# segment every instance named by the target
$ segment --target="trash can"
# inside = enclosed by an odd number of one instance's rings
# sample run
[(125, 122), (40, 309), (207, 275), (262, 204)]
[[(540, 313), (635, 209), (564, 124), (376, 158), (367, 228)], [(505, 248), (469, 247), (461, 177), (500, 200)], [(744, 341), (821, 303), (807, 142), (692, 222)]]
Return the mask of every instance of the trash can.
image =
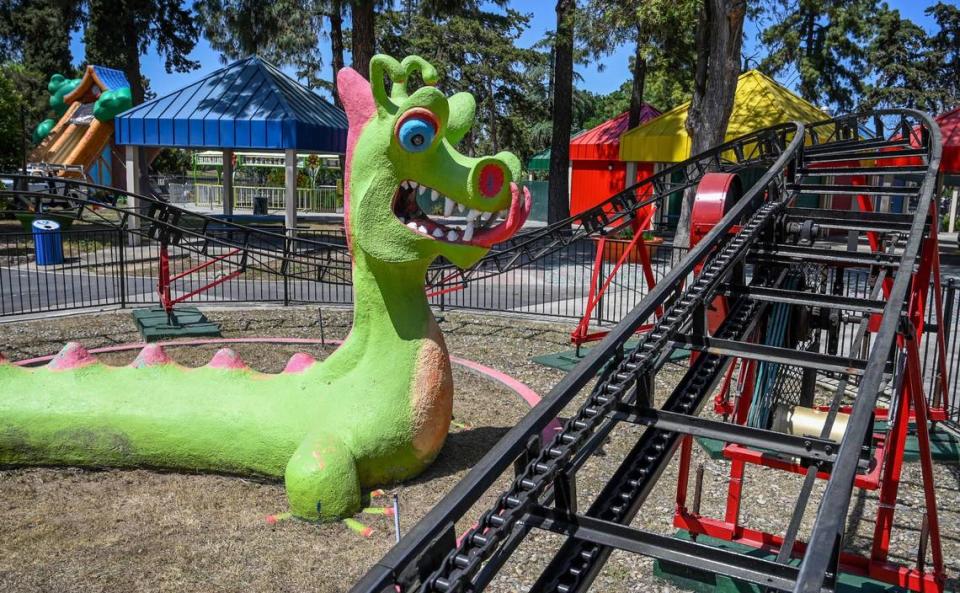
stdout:
[(267, 215), (268, 213), (269, 196), (259, 195), (253, 198), (253, 215)]
[(63, 255), (62, 238), (60, 224), (52, 220), (42, 219), (37, 219), (32, 224), (32, 230), (35, 248), (35, 257), (37, 265), (53, 265), (62, 264), (64, 259)]

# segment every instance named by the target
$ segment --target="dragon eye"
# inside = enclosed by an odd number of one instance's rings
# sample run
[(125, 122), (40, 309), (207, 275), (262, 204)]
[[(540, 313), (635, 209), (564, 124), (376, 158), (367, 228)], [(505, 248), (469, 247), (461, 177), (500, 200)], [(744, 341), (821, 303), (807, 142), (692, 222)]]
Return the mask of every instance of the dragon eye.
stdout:
[(410, 152), (421, 152), (427, 149), (433, 142), (436, 132), (435, 122), (427, 116), (418, 114), (407, 117), (397, 128), (397, 136), (401, 147)]

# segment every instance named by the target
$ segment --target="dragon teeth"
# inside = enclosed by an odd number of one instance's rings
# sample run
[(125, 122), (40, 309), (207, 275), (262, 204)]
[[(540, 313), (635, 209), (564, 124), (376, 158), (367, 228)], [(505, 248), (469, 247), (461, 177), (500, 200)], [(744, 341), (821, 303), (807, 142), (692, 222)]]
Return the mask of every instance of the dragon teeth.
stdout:
[(432, 188), (431, 193), (431, 200), (435, 202), (435, 201), (439, 200), (440, 195), (438, 191)]
[(439, 239), (443, 237), (444, 235), (443, 231), (438, 227), (436, 228), (435, 228), (432, 234), (433, 237)]
[(409, 187), (409, 182), (405, 180), (399, 185), (404, 189), (408, 189)]
[(447, 217), (451, 216), (455, 208), (456, 203), (449, 198), (445, 198), (444, 209), (444, 216)]
[(427, 234), (428, 234), (428, 229), (423, 225), (419, 225), (417, 228), (417, 229), (420, 233)]
[(477, 219), (482, 214), (479, 210), (475, 209), (470, 209), (466, 216), (467, 220), (469, 221), (473, 221)]
[(463, 234), (463, 241), (468, 242), (472, 240), (474, 232), (474, 220), (469, 220), (468, 224), (467, 224)]
[(458, 240), (458, 235), (456, 231), (452, 230), (449, 230), (447, 234), (447, 240), (452, 242)]
[(413, 230), (417, 230), (417, 225), (416, 223), (411, 221), (411, 222), (406, 223), (406, 226), (411, 229)]

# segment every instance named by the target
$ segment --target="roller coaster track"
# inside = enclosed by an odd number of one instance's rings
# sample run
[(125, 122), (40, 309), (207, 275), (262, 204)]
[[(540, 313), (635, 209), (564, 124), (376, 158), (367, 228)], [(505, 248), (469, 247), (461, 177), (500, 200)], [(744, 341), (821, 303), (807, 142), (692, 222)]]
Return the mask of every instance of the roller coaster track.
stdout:
[[(764, 131), (683, 163), (673, 170), (691, 171), (681, 185), (692, 186), (708, 170), (736, 169), (750, 159), (723, 161), (719, 156), (754, 142), (767, 146), (761, 150), (766, 172), (703, 238), (575, 368), (477, 463), (468, 474), (353, 587), (352, 593), (378, 593), (386, 591), (454, 593), (483, 590), (512, 558), (515, 549), (534, 532), (550, 532), (561, 538), (543, 566), (527, 562), (516, 570), (536, 592), (576, 593), (588, 590), (615, 548), (777, 590), (810, 593), (834, 590), (839, 571), (848, 564), (849, 552), (842, 549), (853, 487), (870, 467), (866, 454), (879, 398), (885, 398), (890, 419), (915, 417), (923, 440), (927, 412), (917, 372), (915, 344), (923, 327), (920, 311), (931, 273), (937, 280), (934, 200), (941, 146), (939, 128), (928, 115), (910, 110), (887, 110), (837, 118), (805, 126), (795, 123)], [(766, 559), (666, 536), (631, 525), (679, 447), (692, 436), (706, 436), (756, 449), (789, 461), (805, 478), (786, 532), (766, 542), (780, 542), (776, 559)], [(704, 405), (736, 361), (785, 364), (838, 380), (819, 439), (699, 415)], [(756, 339), (774, 307), (781, 304), (821, 312), (820, 320), (837, 311), (858, 333), (850, 343), (814, 340), (812, 348), (767, 345)], [(650, 200), (636, 198), (637, 187), (612, 198), (613, 211), (595, 209), (571, 232), (548, 228), (548, 247), (627, 222), (636, 208), (669, 192), (663, 173), (645, 182), (654, 190)], [(867, 573), (915, 590), (942, 591), (944, 577), (931, 476), (926, 499), (934, 558), (932, 570), (896, 571), (882, 558), (866, 559)], [(578, 508), (577, 473), (612, 438), (631, 439), (628, 453), (584, 512)], [(808, 266), (834, 274), (834, 286), (848, 270), (862, 270), (870, 279), (869, 297), (841, 297), (832, 287), (795, 281)], [(674, 348), (693, 348), (690, 366), (659, 407), (655, 407), (654, 381)], [(862, 212), (797, 206), (799, 196), (857, 195)], [(472, 519), (473, 506), (512, 470), (510, 484), (469, 530), (457, 535), (455, 524)], [(870, 253), (826, 248), (821, 240), (836, 231), (867, 237), (873, 249)], [(532, 240), (521, 238), (483, 264), (508, 270), (516, 258), (538, 256), (525, 250)], [(842, 438), (830, 439), (848, 383), (856, 390)], [(706, 312), (721, 294), (728, 298), (725, 316), (713, 332), (707, 330)], [(570, 406), (579, 406), (549, 443), (539, 436), (548, 423)], [(799, 525), (807, 510), (817, 513), (805, 545), (798, 540)], [(903, 213), (881, 212), (881, 202), (902, 198)], [(818, 506), (810, 501), (814, 480), (827, 479)], [(630, 350), (625, 343), (646, 323), (653, 325)], [(646, 428), (641, 433), (613, 430), (624, 423)], [(884, 453), (894, 461), (898, 453), (894, 439)], [(557, 541), (556, 537), (535, 539), (541, 547)], [(925, 484), (930, 471), (928, 455), (923, 465)], [(893, 514), (881, 509), (878, 526)], [(853, 177), (876, 181), (854, 184)]]
[[(38, 211), (51, 203), (57, 204), (61, 213), (88, 222), (125, 231), (130, 236), (143, 240), (166, 241), (182, 250), (204, 256), (214, 253), (231, 253), (230, 262), (242, 268), (277, 276), (339, 284), (350, 284), (350, 259), (344, 242), (291, 236), (243, 225), (184, 209), (153, 196), (137, 195), (82, 181), (59, 178), (0, 175), (11, 182), (14, 189), (0, 190), (0, 205), (9, 213)], [(719, 146), (706, 153), (667, 168), (610, 197), (588, 211), (542, 228), (524, 232), (491, 250), (478, 264), (467, 270), (462, 270), (441, 259), (430, 268), (426, 280), (427, 288), (461, 286), (472, 281), (504, 273), (545, 257), (571, 243), (592, 235), (611, 234), (630, 225), (644, 207), (663, 203), (670, 194), (694, 186), (709, 171), (740, 171), (753, 167), (766, 167), (780, 156), (793, 129), (787, 124), (758, 131)]]

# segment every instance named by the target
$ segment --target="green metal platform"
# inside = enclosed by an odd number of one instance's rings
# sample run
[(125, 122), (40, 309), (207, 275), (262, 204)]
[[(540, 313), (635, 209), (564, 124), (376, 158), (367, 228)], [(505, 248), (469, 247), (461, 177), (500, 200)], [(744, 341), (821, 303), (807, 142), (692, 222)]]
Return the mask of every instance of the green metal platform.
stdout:
[[(699, 593), (764, 593), (765, 587), (671, 562), (654, 561), (654, 575), (678, 587)], [(835, 591), (839, 593), (906, 593), (904, 589), (868, 578), (847, 573), (840, 573)], [(697, 542), (719, 549), (741, 553), (749, 556), (771, 560), (776, 560), (776, 553), (759, 549), (742, 544), (701, 535), (696, 538)], [(692, 539), (690, 533), (681, 529), (674, 537), (688, 541)], [(795, 566), (799, 564), (799, 560), (795, 559), (790, 563)]]
[(141, 335), (146, 342), (151, 342), (184, 337), (221, 337), (221, 329), (218, 323), (211, 322), (195, 307), (176, 307), (173, 312), (173, 318), (169, 318), (165, 310), (161, 308), (139, 309), (133, 311), (133, 316)]

